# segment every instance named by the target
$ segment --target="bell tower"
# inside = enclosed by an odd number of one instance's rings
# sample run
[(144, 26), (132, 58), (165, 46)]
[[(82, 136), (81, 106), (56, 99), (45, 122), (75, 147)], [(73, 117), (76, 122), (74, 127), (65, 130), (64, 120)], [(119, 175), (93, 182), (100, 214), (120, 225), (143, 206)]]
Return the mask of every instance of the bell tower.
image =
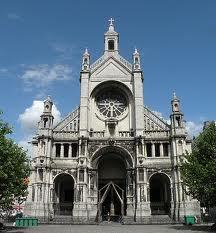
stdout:
[(104, 39), (105, 47), (104, 54), (118, 54), (119, 52), (119, 35), (114, 29), (114, 23), (113, 25), (114, 19), (111, 18), (109, 21), (110, 22), (108, 31), (104, 34)]
[(172, 133), (177, 133), (176, 129), (177, 130), (181, 130), (180, 129), (184, 128), (183, 114), (180, 109), (180, 101), (177, 97), (175, 91), (173, 94), (173, 98), (171, 102), (172, 112), (171, 117), (170, 115), (172, 129), (175, 131)]
[(52, 109), (53, 103), (50, 96), (48, 96), (46, 100), (44, 102), (44, 108), (43, 112), (41, 116), (41, 119), (39, 123), (39, 129), (52, 129), (53, 124), (53, 120), (54, 118), (52, 114)]

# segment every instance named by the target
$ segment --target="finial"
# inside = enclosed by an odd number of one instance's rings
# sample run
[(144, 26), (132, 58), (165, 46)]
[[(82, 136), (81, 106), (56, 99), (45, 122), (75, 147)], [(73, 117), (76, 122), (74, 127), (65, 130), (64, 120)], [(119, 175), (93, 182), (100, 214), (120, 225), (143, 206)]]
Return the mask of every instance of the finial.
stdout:
[(112, 18), (111, 17), (108, 21), (110, 22), (109, 26), (113, 26), (114, 19)]
[(177, 92), (173, 91), (173, 99), (177, 99), (176, 93)]
[(52, 100), (50, 95), (48, 95), (47, 98), (47, 100), (51, 102)]
[(135, 45), (134, 52), (134, 54), (139, 54), (137, 49)]
[(86, 47), (85, 50), (84, 55), (89, 55), (88, 50)]
[(108, 21), (110, 22), (109, 27), (109, 31), (114, 31), (114, 26), (113, 22), (116, 21), (112, 18), (111, 17)]

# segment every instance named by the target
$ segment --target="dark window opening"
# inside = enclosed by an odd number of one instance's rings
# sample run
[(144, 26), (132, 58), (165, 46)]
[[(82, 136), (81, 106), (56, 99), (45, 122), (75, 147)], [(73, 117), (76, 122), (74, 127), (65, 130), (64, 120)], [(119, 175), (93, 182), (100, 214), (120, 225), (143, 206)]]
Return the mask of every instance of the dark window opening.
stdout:
[(181, 125), (180, 116), (176, 116), (176, 122), (178, 127), (182, 126)]
[(82, 168), (79, 172), (79, 180), (80, 182), (84, 182), (84, 170)]
[(39, 169), (38, 171), (39, 177), (39, 179), (42, 183), (43, 179), (43, 169)]
[(108, 43), (108, 50), (112, 50), (113, 52), (114, 48), (114, 40), (109, 40)]
[(48, 118), (44, 118), (43, 122), (44, 124), (44, 128), (48, 127), (47, 126)]
[(151, 147), (152, 147), (151, 143), (147, 143), (146, 145), (147, 157), (152, 157), (152, 152)]
[(78, 145), (74, 143), (72, 145), (72, 157), (77, 157), (78, 147)]
[(56, 144), (56, 157), (60, 157), (61, 149), (61, 145), (60, 144)]
[(160, 157), (160, 144), (156, 143), (155, 146), (155, 157)]
[(169, 144), (168, 143), (164, 143), (163, 146), (163, 153), (166, 158), (168, 155), (168, 148)]
[(64, 157), (68, 157), (69, 148), (69, 144), (64, 144)]

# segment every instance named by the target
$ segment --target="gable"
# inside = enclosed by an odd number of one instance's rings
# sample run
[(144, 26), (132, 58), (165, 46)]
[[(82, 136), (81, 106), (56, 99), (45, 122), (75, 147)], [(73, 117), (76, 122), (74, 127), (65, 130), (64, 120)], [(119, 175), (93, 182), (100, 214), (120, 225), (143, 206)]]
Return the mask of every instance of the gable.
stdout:
[(98, 72), (95, 73), (95, 76), (105, 77), (110, 76), (123, 76), (128, 75), (128, 72), (124, 72), (126, 71), (124, 70), (115, 63), (115, 62), (112, 61), (110, 62), (104, 66), (99, 69)]
[[(112, 57), (112, 56), (107, 59), (101, 59), (102, 62), (96, 63), (96, 65), (93, 64), (91, 67), (93, 67), (91, 73), (92, 73), (92, 77), (100, 76), (101, 77), (111, 77), (116, 76), (120, 77), (131, 76), (131, 71), (132, 65), (124, 59), (125, 63), (125, 64), (118, 58), (120, 57)], [(128, 66), (125, 65), (128, 64)]]
[(170, 126), (166, 122), (164, 119), (160, 118), (156, 115), (150, 110), (146, 107), (144, 107), (144, 123), (145, 131), (152, 131), (159, 130), (157, 131), (164, 130), (169, 130)]
[(53, 131), (78, 131), (79, 127), (79, 107), (76, 109), (65, 117), (65, 118), (54, 127)]

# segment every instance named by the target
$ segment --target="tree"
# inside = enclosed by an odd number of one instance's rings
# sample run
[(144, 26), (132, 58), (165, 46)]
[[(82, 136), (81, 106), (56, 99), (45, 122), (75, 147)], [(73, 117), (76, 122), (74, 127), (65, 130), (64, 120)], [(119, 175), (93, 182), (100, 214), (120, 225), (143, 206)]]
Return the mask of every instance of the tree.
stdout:
[(192, 153), (185, 156), (185, 160), (182, 165), (182, 170), (183, 180), (185, 184), (188, 188), (187, 192), (194, 198), (198, 199), (202, 205), (207, 206), (216, 206), (216, 127), (215, 123), (211, 123), (195, 140), (193, 150), (192, 148)]
[[(29, 175), (30, 170), (26, 152), (11, 139), (8, 138), (7, 135), (12, 133), (11, 128), (0, 118), (0, 208), (4, 210), (10, 209), (14, 200), (23, 197), (27, 194), (27, 188), (28, 184), (27, 184), (26, 180)], [(2, 113), (0, 111), (0, 117), (1, 117)]]

